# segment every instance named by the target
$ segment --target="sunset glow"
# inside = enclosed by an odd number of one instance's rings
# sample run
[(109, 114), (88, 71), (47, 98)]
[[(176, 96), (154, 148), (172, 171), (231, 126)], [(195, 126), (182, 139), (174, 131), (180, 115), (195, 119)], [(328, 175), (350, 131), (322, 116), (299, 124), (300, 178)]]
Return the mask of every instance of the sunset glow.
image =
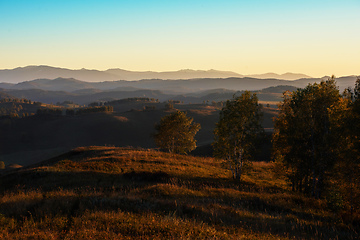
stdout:
[(184, 69), (213, 69), (233, 71), (242, 74), (253, 74), (269, 72), (283, 73), (288, 72), (302, 73), (315, 77), (334, 74), (339, 76), (360, 74), (360, 19), (358, 14), (360, 9), (360, 1), (354, 0), (332, 1), (267, 1), (263, 0), (247, 1), (234, 1), (230, 0), (220, 1), (118, 1), (19, 1), (0, 1), (0, 21), (2, 25), (0, 29), (0, 69), (14, 68), (30, 65), (46, 65), (76, 69), (83, 68), (104, 70), (110, 68), (119, 68), (140, 71), (164, 71)]

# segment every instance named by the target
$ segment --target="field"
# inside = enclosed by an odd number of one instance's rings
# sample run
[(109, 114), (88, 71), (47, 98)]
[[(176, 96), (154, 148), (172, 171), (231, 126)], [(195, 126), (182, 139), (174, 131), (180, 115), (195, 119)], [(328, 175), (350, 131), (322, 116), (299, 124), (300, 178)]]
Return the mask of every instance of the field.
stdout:
[(170, 154), (153, 150), (143, 149), (92, 146), (77, 148), (69, 152), (41, 163), (17, 170), (3, 170), (0, 182), (1, 193), (0, 202), (0, 239), (295, 239), (357, 239), (359, 232), (359, 223), (343, 217), (340, 213), (330, 212), (324, 200), (316, 200), (291, 192), (284, 179), (273, 174), (273, 163), (254, 162), (240, 182), (233, 181), (221, 162), (215, 159)]

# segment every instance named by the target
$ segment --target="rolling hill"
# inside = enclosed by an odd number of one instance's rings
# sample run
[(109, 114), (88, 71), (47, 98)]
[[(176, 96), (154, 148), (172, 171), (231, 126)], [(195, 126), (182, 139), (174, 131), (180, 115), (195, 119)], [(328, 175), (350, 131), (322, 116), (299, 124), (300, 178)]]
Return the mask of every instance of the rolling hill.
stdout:
[[(225, 89), (238, 91), (247, 90), (253, 91), (275, 86), (284, 85), (298, 87), (304, 87), (310, 83), (320, 82), (323, 78), (318, 79), (314, 78), (301, 79), (293, 81), (274, 79), (261, 79), (244, 77), (242, 78), (203, 78), (183, 80), (171, 80), (153, 79), (134, 81), (116, 81), (94, 82), (88, 82), (77, 80), (73, 78), (40, 79), (22, 82), (16, 84), (6, 83), (0, 83), (0, 88), (7, 89), (14, 89), (18, 90), (35, 89), (58, 91), (64, 90), (70, 92), (85, 89), (91, 89), (108, 90), (121, 89), (136, 90), (141, 89), (160, 90), (172, 94), (180, 94), (218, 89)], [(341, 91), (348, 87), (353, 87), (357, 76), (345, 76), (336, 79), (338, 85)]]
[[(1, 134), (0, 143), (0, 156), (1, 160), (8, 164), (15, 163), (22, 165), (28, 165), (45, 159), (52, 156), (79, 146), (100, 145), (129, 146), (149, 148), (155, 147), (152, 135), (155, 131), (154, 126), (161, 118), (169, 113), (165, 108), (165, 103), (158, 103), (136, 102), (113, 105), (115, 111), (111, 113), (91, 113), (82, 115), (68, 116), (41, 116), (37, 115), (16, 119), (0, 119), (0, 130)], [(189, 116), (194, 118), (194, 121), (200, 123), (202, 127), (196, 136), (197, 146), (200, 147), (199, 152), (206, 155), (211, 155), (211, 147), (209, 147), (213, 140), (213, 130), (219, 118), (219, 108), (202, 104), (175, 104), (175, 108), (183, 111), (187, 111)], [(269, 129), (273, 128), (272, 118), (277, 114), (276, 110), (269, 108), (264, 108), (264, 120), (263, 124), (264, 128)], [(144, 110), (144, 106), (154, 106), (154, 110)]]
[[(179, 95), (175, 94), (166, 94), (162, 91), (154, 90), (136, 90), (132, 91), (128, 89), (126, 90), (122, 90), (104, 91), (96, 89), (83, 89), (72, 92), (58, 91), (51, 91), (36, 89), (30, 89), (26, 90), (6, 90), (0, 91), (0, 95), (5, 97), (10, 96), (13, 98), (21, 98), (32, 99), (32, 100), (49, 104), (54, 103), (69, 101), (82, 105), (86, 105), (92, 102), (101, 102), (137, 97), (145, 97), (158, 99), (162, 102), (172, 100), (181, 101), (185, 103), (199, 103), (208, 102), (210, 105), (212, 101), (220, 102), (221, 101), (225, 101), (232, 98), (234, 94), (240, 94), (242, 91), (226, 90), (203, 91), (187, 94), (183, 94)], [(281, 100), (282, 93), (275, 93), (259, 91), (255, 91), (258, 96), (260, 101), (272, 101), (274, 105)], [(288, 86), (287, 89), (295, 89), (291, 86)]]
[(292, 86), (302, 85), (303, 83), (298, 84), (294, 81), (289, 81), (273, 79), (236, 78), (206, 78), (183, 80), (171, 80), (173, 81), (158, 79), (153, 79), (134, 81), (127, 81), (97, 82), (93, 83), (76, 80), (72, 78), (58, 78), (54, 79), (40, 79), (18, 83), (16, 84), (0, 83), (0, 88), (13, 89), (19, 90), (36, 89), (58, 91), (65, 90), (69, 92), (75, 91), (81, 89), (87, 89), (91, 88), (103, 90), (110, 90), (118, 88), (129, 87), (140, 89), (146, 89), (168, 91), (175, 93), (186, 93), (223, 88), (239, 91), (240, 90), (257, 90), (268, 87), (280, 85), (294, 85)]
[[(287, 90), (292, 91), (299, 87), (303, 87), (310, 83), (322, 79), (304, 79), (293, 81), (288, 81), (272, 79), (233, 78), (223, 79), (209, 79), (175, 80), (170, 81), (162, 80), (146, 80), (127, 82), (129, 81), (103, 82), (95, 83), (85, 82), (73, 79), (58, 78), (53, 80), (46, 79), (42, 79), (14, 84), (0, 84), (4, 88), (0, 91), (3, 96), (9, 95), (19, 98), (25, 98), (50, 104), (65, 101), (72, 101), (79, 104), (88, 104), (95, 101), (109, 101), (132, 97), (146, 97), (158, 99), (162, 101), (175, 100), (182, 101), (186, 103), (199, 103), (217, 101), (225, 101), (231, 98), (235, 93), (245, 90), (251, 90), (257, 93), (260, 100), (274, 103), (281, 101), (282, 92)], [(348, 86), (353, 87), (356, 79), (356, 76), (337, 78), (337, 82), (341, 91)]]
[(15, 98), (16, 97), (12, 96), (9, 94), (3, 91), (3, 89), (0, 89), (0, 99), (10, 98), (11, 99)]
[(359, 231), (356, 215), (352, 218), (330, 211), (324, 198), (317, 200), (292, 192), (282, 177), (275, 175), (273, 163), (254, 162), (239, 182), (230, 179), (230, 173), (217, 159), (196, 157), (172, 154), (146, 149), (89, 146), (78, 148), (46, 161), (25, 168), (4, 170), (0, 172), (0, 239), (7, 239), (357, 239)]
[(8, 95), (12, 95), (13, 97), (30, 99), (34, 101), (37, 101), (50, 104), (50, 103), (54, 103), (66, 101), (72, 101), (81, 105), (86, 104), (97, 101), (109, 101), (127, 98), (136, 97), (143, 97), (156, 98), (160, 99), (164, 101), (172, 97), (168, 95), (156, 90), (150, 90), (122, 91), (105, 91), (94, 89), (85, 89), (77, 90), (73, 92), (59, 91), (52, 91), (37, 89), (28, 89), (26, 90), (10, 90), (0, 91), (0, 94)]

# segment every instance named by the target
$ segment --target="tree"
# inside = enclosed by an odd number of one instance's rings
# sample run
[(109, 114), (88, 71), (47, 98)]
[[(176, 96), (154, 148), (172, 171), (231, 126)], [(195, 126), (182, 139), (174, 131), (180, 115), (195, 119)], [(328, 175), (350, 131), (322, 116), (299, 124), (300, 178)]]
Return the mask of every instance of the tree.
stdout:
[(224, 159), (228, 163), (234, 179), (240, 180), (243, 170), (244, 163), (251, 159), (254, 148), (254, 143), (259, 134), (263, 132), (261, 124), (262, 115), (260, 106), (256, 94), (252, 94), (248, 91), (245, 91), (241, 96), (235, 97), (231, 100), (228, 100), (220, 113), (220, 119), (216, 126), (215, 131), (214, 129), (215, 140), (213, 144), (214, 150), (214, 155), (219, 158)]
[(0, 161), (0, 169), (5, 169), (5, 163), (2, 161)]
[(168, 102), (165, 106), (165, 109), (168, 110), (173, 110), (174, 108), (174, 106), (172, 102)]
[(325, 183), (327, 179), (327, 173), (333, 168), (336, 161), (336, 157), (335, 150), (337, 147), (336, 137), (334, 129), (334, 114), (332, 114), (332, 109), (341, 109), (345, 106), (342, 101), (338, 88), (336, 86), (334, 76), (327, 81), (323, 81), (319, 84), (309, 84), (306, 88), (297, 90), (291, 93), (284, 93), (284, 100), (279, 106), (280, 112), (276, 120), (273, 138), (273, 152), (275, 160), (283, 163), (288, 172), (288, 176), (292, 184), (293, 190), (308, 193), (315, 197), (319, 198), (322, 192)]
[(332, 131), (335, 136), (337, 147), (335, 151), (338, 160), (331, 175), (332, 179), (332, 184), (337, 189), (337, 193), (341, 195), (341, 199), (345, 202), (344, 207), (346, 206), (352, 215), (356, 209), (360, 210), (360, 94), (360, 77), (356, 81), (354, 89), (350, 88), (345, 89), (344, 94), (343, 92), (342, 106), (336, 108), (332, 108), (331, 111), (333, 126)]
[(185, 154), (195, 149), (196, 147), (196, 141), (194, 138), (196, 134), (201, 128), (199, 123), (193, 123), (193, 118), (187, 116), (186, 112), (179, 111), (175, 112), (163, 117), (158, 124), (154, 125), (157, 132), (154, 136), (155, 144), (160, 148), (168, 150), (171, 153), (178, 153)]

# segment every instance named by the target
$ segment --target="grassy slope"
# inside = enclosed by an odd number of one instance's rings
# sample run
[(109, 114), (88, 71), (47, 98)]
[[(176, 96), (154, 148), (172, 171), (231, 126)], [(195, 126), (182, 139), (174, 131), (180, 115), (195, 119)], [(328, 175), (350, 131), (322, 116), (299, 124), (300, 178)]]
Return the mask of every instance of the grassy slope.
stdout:
[(1, 177), (0, 218), (0, 239), (127, 239), (242, 239), (285, 239), (289, 238), (324, 239), (356, 239), (359, 228), (339, 220), (337, 216), (327, 211), (324, 201), (310, 199), (290, 192), (284, 180), (275, 178), (271, 172), (272, 164), (260, 162), (254, 164), (252, 169), (243, 178), (240, 185), (229, 178), (230, 172), (222, 167), (220, 163), (212, 158), (201, 158), (171, 154), (149, 150), (144, 150), (129, 148), (101, 147), (82, 147), (60, 156), (30, 167), (12, 172), (8, 172)]

